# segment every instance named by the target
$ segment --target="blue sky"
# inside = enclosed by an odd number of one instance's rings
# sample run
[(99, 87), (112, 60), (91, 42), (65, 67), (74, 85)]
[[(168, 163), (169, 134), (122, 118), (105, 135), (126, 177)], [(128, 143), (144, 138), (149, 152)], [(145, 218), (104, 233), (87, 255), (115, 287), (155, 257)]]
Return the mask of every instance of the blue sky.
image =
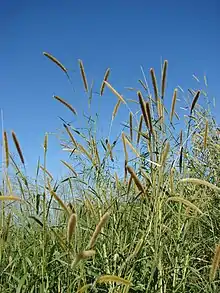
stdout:
[[(139, 65), (143, 66), (148, 78), (150, 66), (154, 68), (159, 75), (161, 58), (169, 60), (167, 104), (171, 102), (172, 90), (178, 85), (186, 89), (191, 86), (195, 86), (192, 76), (194, 74), (201, 78), (205, 73), (208, 78), (210, 95), (215, 95), (217, 102), (216, 114), (220, 108), (220, 104), (217, 96), (219, 88), (220, 48), (220, 41), (218, 31), (220, 27), (220, 22), (218, 14), (220, 7), (219, 1), (200, 1), (196, 0), (176, 1), (97, 1), (19, 1), (5, 1), (1, 2), (0, 19), (0, 31), (1, 35), (0, 56), (1, 62), (0, 69), (0, 107), (4, 113), (4, 126), (7, 131), (15, 130), (24, 153), (28, 168), (32, 174), (39, 155), (42, 155), (42, 144), (45, 131), (53, 132), (62, 127), (58, 115), (72, 122), (77, 127), (83, 124), (82, 112), (89, 115), (88, 100), (83, 88), (79, 73), (77, 60), (82, 58), (90, 84), (94, 78), (95, 84), (94, 89), (98, 90), (105, 71), (107, 67), (111, 68), (110, 83), (128, 98), (134, 98), (131, 93), (124, 91), (125, 86), (137, 87), (137, 80), (142, 77)], [(106, 90), (106, 95), (102, 98), (95, 95), (92, 102), (92, 111), (100, 113), (100, 133), (106, 135), (108, 131), (110, 118), (116, 99), (110, 92)], [(66, 154), (61, 153), (58, 141), (53, 137), (49, 138), (48, 169), (57, 176), (62, 170), (59, 158), (67, 158)], [(48, 52), (56, 57), (69, 69), (74, 86), (74, 93), (64, 74), (41, 53), (44, 51)], [(75, 117), (66, 109), (52, 98), (53, 93), (69, 101), (76, 109), (80, 116)], [(123, 121), (125, 112), (120, 110), (117, 122)], [(112, 139), (118, 132), (118, 127), (113, 124)]]

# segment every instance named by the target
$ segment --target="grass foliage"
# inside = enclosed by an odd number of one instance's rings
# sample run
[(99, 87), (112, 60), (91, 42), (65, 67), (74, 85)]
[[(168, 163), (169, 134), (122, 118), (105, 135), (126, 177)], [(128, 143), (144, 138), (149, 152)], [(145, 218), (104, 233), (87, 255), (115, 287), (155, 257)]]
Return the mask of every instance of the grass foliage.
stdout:
[[(66, 168), (67, 176), (56, 181), (47, 169), (48, 133), (44, 139), (44, 160), (37, 165), (36, 179), (32, 180), (27, 176), (23, 152), (16, 133), (12, 131), (12, 141), (17, 152), (17, 157), (11, 153), (8, 140), (11, 135), (2, 129), (3, 150), (2, 179), (0, 201), (1, 208), (0, 229), (0, 292), (40, 292), (118, 292), (122, 293), (147, 292), (220, 292), (220, 274), (218, 270), (220, 259), (220, 156), (219, 131), (209, 108), (210, 102), (208, 98), (206, 78), (204, 79), (205, 89), (196, 90), (190, 89), (186, 94), (179, 88), (174, 89), (170, 101), (166, 94), (168, 62), (164, 61), (161, 71), (161, 77), (156, 77), (155, 71), (151, 68), (148, 83), (144, 73), (138, 89), (129, 88), (134, 98), (129, 100), (115, 89), (110, 82), (110, 71), (108, 67), (100, 84), (100, 96), (115, 95), (116, 101), (110, 124), (110, 132), (115, 118), (120, 108), (124, 106), (127, 113), (117, 138), (97, 139), (97, 126), (91, 116), (89, 128), (83, 132), (70, 124), (64, 123), (60, 145), (67, 155), (67, 161), (60, 161)], [(82, 86), (90, 102), (94, 90), (89, 85), (83, 63), (79, 59), (79, 75), (82, 79)], [(44, 52), (45, 56), (63, 71), (72, 85), (68, 70), (54, 56)], [(63, 98), (55, 96), (56, 100), (77, 116), (76, 110)], [(185, 105), (185, 116), (180, 118), (178, 114), (181, 103)], [(120, 148), (120, 159), (116, 154)]]

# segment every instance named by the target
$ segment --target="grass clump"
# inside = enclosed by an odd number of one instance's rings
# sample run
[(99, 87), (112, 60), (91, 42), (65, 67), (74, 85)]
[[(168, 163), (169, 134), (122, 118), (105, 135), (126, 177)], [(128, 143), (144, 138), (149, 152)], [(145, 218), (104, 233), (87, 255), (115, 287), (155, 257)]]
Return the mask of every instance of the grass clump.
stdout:
[[(64, 123), (60, 144), (63, 150), (70, 154), (69, 161), (60, 160), (66, 168), (67, 176), (55, 182), (52, 173), (47, 170), (48, 133), (44, 137), (44, 162), (38, 162), (35, 180), (27, 177), (23, 153), (16, 135), (12, 131), (12, 138), (21, 163), (21, 167), (10, 150), (7, 132), (3, 129), (3, 156), (2, 180), (0, 200), (1, 207), (0, 234), (0, 292), (164, 292), (219, 292), (220, 286), (219, 260), (220, 216), (220, 157), (219, 136), (216, 123), (209, 110), (198, 103), (207, 96), (204, 89), (195, 91), (191, 88), (187, 95), (175, 88), (169, 106), (166, 91), (168, 64), (165, 60), (161, 75), (161, 90), (159, 89), (154, 69), (150, 69), (153, 94), (153, 98), (145, 76), (144, 81), (140, 80), (141, 89), (135, 90), (134, 100), (128, 100), (114, 89), (109, 82), (110, 68), (106, 70), (100, 89), (100, 96), (105, 95), (107, 86), (118, 99), (111, 116), (110, 132), (119, 107), (125, 107), (127, 114), (115, 140), (108, 135), (108, 139), (98, 138), (97, 122), (93, 119), (89, 119), (88, 129), (83, 132), (70, 124)], [(83, 62), (79, 60), (80, 71), (84, 89), (90, 101), (92, 91), (89, 87), (84, 69)], [(189, 112), (181, 123), (178, 116), (179, 102), (184, 103)], [(43, 53), (53, 62), (69, 77), (68, 70), (52, 55)], [(75, 114), (76, 110), (63, 99), (53, 96)], [(118, 149), (121, 155), (117, 157)]]

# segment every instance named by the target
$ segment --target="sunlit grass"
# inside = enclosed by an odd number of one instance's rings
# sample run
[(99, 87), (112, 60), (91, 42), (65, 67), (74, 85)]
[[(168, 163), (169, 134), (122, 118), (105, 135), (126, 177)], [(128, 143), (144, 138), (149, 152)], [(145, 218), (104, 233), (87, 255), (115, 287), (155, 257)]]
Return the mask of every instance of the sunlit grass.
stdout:
[[(210, 112), (201, 106), (200, 101), (203, 91), (193, 91), (186, 97), (188, 112), (184, 119), (178, 116), (178, 88), (174, 89), (173, 97), (167, 97), (166, 89), (168, 62), (165, 61), (160, 77), (156, 78), (154, 70), (150, 69), (153, 94), (144, 75), (144, 81), (139, 80), (141, 88), (134, 92), (134, 101), (129, 101), (112, 87), (108, 68), (100, 85), (100, 96), (105, 95), (109, 88), (114, 94), (113, 99), (117, 99), (112, 116), (112, 122), (116, 115), (119, 107), (126, 107), (127, 115), (119, 126), (119, 136), (110, 141), (105, 138), (97, 140), (93, 130), (94, 125), (84, 133), (64, 124), (64, 132), (65, 138), (60, 140), (60, 146), (67, 154), (66, 161), (60, 160), (66, 168), (66, 177), (55, 182), (52, 173), (47, 170), (48, 134), (44, 137), (44, 160), (37, 165), (36, 179), (31, 180), (26, 173), (24, 155), (16, 134), (12, 132), (12, 141), (19, 158), (18, 163), (9, 146), (10, 135), (3, 129), (2, 159), (3, 163), (0, 202), (1, 207), (0, 236), (0, 292), (122, 292), (220, 292), (219, 255), (220, 229), (220, 159), (219, 136), (216, 123)], [(84, 90), (90, 99), (90, 91), (83, 63), (79, 60), (80, 73)], [(68, 70), (52, 55), (43, 53), (52, 61), (69, 77)], [(120, 172), (115, 168), (117, 160), (116, 148), (121, 148), (123, 154)], [(54, 97), (77, 116), (77, 111), (63, 99)], [(170, 111), (164, 106), (165, 98), (171, 100)], [(176, 127), (175, 122), (181, 118), (180, 126)], [(160, 78), (161, 90), (157, 87)]]

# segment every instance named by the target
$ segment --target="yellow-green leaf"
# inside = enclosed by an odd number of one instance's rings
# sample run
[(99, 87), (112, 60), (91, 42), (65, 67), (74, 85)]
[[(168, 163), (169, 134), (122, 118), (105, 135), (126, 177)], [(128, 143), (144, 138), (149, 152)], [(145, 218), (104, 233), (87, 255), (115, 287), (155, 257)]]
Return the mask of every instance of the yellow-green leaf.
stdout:
[(78, 290), (77, 293), (83, 293), (84, 292), (92, 286), (92, 284), (87, 284), (85, 285)]
[(0, 196), (0, 201), (3, 200), (1, 201), (6, 200), (19, 201), (23, 200), (21, 198), (14, 196)]
[(97, 280), (98, 283), (103, 283), (114, 282), (118, 284), (129, 285), (131, 285), (131, 282), (127, 280), (126, 280), (123, 278), (113, 275), (104, 275), (100, 276)]
[(180, 182), (185, 183), (192, 183), (198, 185), (203, 185), (208, 187), (217, 191), (220, 191), (220, 187), (218, 187), (215, 185), (208, 182), (207, 181), (196, 178), (186, 178), (182, 179), (178, 182), (182, 183)]
[(173, 201), (182, 203), (198, 212), (201, 214), (203, 214), (203, 212), (195, 205), (189, 201), (181, 197), (171, 197), (166, 201)]

